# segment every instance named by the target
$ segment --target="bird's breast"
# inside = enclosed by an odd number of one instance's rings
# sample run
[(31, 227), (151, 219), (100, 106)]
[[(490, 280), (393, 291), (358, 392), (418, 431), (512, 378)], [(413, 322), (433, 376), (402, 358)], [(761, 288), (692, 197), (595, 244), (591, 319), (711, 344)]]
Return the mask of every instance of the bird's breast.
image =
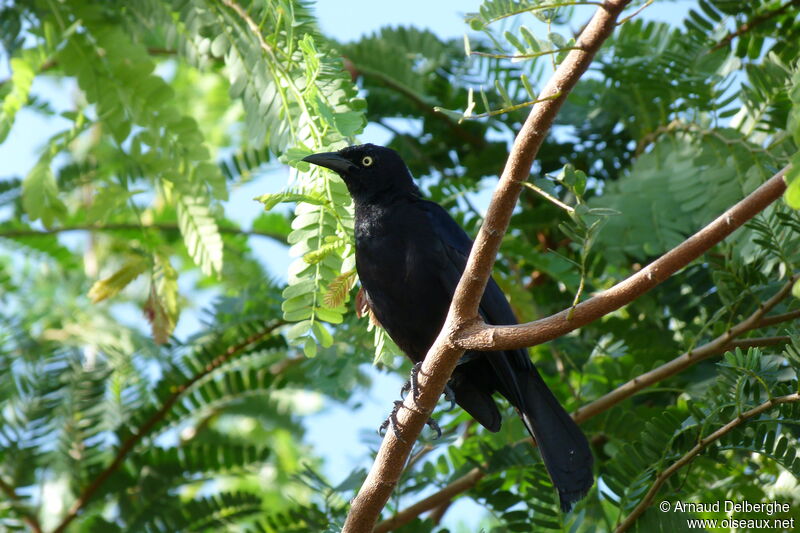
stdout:
[(397, 344), (412, 357), (423, 357), (443, 323), (451, 295), (447, 294), (438, 276), (436, 260), (431, 256), (436, 247), (431, 241), (432, 235), (427, 219), (411, 216), (407, 213), (397, 213), (393, 217), (391, 212), (381, 217), (373, 217), (359, 220), (358, 213), (356, 223), (356, 265), (360, 281), (369, 296), (370, 305), (377, 318)]

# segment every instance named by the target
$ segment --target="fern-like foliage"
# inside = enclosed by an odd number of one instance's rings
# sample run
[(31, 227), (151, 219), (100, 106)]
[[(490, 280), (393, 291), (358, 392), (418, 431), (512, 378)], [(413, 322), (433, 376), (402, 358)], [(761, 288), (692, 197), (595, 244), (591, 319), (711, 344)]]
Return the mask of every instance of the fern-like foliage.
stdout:
[[(124, 4), (68, 1), (3, 3), (0, 7), (0, 52), (11, 68), (0, 84), (0, 142), (15, 136), (33, 111), (55, 126), (0, 186), (0, 524), (9, 529), (104, 531), (338, 531), (366, 474), (361, 467), (329, 481), (322, 463), (350, 425), (324, 435), (325, 451), (310, 448), (326, 425), (303, 417), (329, 399), (356, 413), (374, 396), (353, 396), (369, 384), (367, 362), (393, 367), (398, 350), (379, 326), (351, 312), (356, 288), (350, 196), (338, 176), (301, 162), (306, 155), (354, 143), (367, 120), (387, 134), (428, 197), (442, 204), (471, 235), (480, 227), (487, 189), (504, 166), (508, 148), (550, 72), (568, 52), (595, 2), (486, 0), (468, 18), (467, 39), (447, 39), (415, 26), (385, 27), (351, 43), (333, 43), (319, 32), (309, 3), (299, 0), (134, 0)], [(530, 187), (524, 189), (493, 273), (522, 322), (548, 316), (610, 286), (686, 238), (788, 164), (786, 202), (766, 209), (721, 244), (631, 304), (563, 338), (530, 350), (540, 372), (567, 411), (577, 410), (673, 359), (692, 364), (582, 422), (595, 456), (597, 484), (569, 515), (560, 512), (554, 489), (522, 425), (505, 404), (502, 430), (489, 434), (460, 410), (435, 412), (445, 434), (434, 442), (426, 431), (382, 518), (457, 482), (452, 508), (443, 505), (403, 526), (400, 531), (439, 532), (459, 527), (458, 498), (471, 499), (487, 512), (466, 527), (491, 531), (610, 531), (630, 516), (640, 531), (681, 531), (689, 518), (723, 518), (698, 512), (664, 513), (648, 505), (657, 501), (778, 500), (793, 504), (780, 518), (800, 518), (797, 497), (797, 301), (787, 285), (800, 269), (800, 160), (799, 23), (795, 2), (699, 0), (671, 23), (649, 21), (647, 2), (632, 2), (613, 34), (565, 103), (537, 156)], [(242, 184), (266, 209), (256, 216), (229, 200)], [(246, 182), (279, 177), (279, 164), (288, 166), (289, 182), (279, 189)], [(289, 247), (293, 258), (287, 273), (274, 272), (273, 256)], [(722, 356), (707, 350), (714, 338), (732, 351)], [(364, 451), (378, 447), (372, 431), (362, 439)]]
[(235, 493), (221, 493), (213, 496), (195, 499), (178, 508), (168, 507), (154, 513), (141, 525), (148, 531), (168, 532), (181, 531), (206, 531), (218, 529), (231, 525), (245, 517), (258, 514), (261, 510), (261, 500), (257, 495), (240, 492)]
[[(209, 530), (235, 523), (246, 523), (261, 512), (265, 493), (250, 491), (214, 491), (180, 502), (177, 491), (215, 476), (244, 475), (285, 455), (272, 453), (273, 437), (259, 442), (227, 437), (221, 442), (214, 431), (202, 431), (209, 417), (222, 417), (228, 409), (242, 409), (253, 398), (263, 399), (254, 405), (265, 419), (287, 417), (270, 397), (280, 389), (279, 374), (270, 370), (270, 365), (286, 356), (286, 343), (267, 318), (277, 312), (274, 303), (250, 314), (249, 321), (236, 317), (233, 324), (215, 323), (215, 327), (188, 344), (175, 346), (168, 360), (159, 364), (161, 377), (155, 380), (129, 356), (112, 345), (95, 347), (92, 366), (86, 366), (83, 355), (77, 350), (52, 351), (46, 361), (29, 356), (12, 364), (18, 377), (15, 387), (3, 388), (0, 398), (5, 414), (0, 429), (0, 463), (5, 479), (18, 488), (37, 484), (43, 468), (59, 471), (69, 482), (68, 490), (77, 496), (104, 470), (110, 478), (94, 496), (99, 501), (117, 501), (120, 509), (117, 522), (138, 530), (173, 531)], [(3, 369), (11, 369), (13, 357), (22, 349), (48, 351), (48, 346), (26, 335), (0, 338), (0, 360)], [(103, 521), (99, 513), (90, 512), (82, 519), (87, 524)], [(196, 428), (176, 442), (173, 428)], [(153, 446), (152, 442), (160, 434), (173, 444)], [(115, 456), (128, 466), (112, 466)], [(218, 318), (226, 316), (220, 308)]]
[[(208, 195), (202, 190), (222, 177), (209, 160), (210, 155), (194, 120), (181, 114), (167, 104), (173, 92), (163, 79), (150, 73), (156, 67), (143, 48), (132, 41), (120, 28), (103, 21), (102, 13), (97, 6), (76, 5), (62, 8), (62, 17), (80, 17), (86, 24), (85, 31), (72, 34), (55, 56), (60, 67), (66, 74), (74, 76), (89, 102), (97, 106), (97, 118), (116, 143), (130, 142), (130, 155), (150, 180), (158, 184), (186, 192), (175, 195), (184, 201), (178, 202), (182, 230), (192, 257), (206, 274), (218, 273), (222, 267), (221, 243), (216, 223), (207, 213)], [(54, 216), (63, 216), (64, 207), (60, 206), (50, 169), (50, 159), (43, 159), (26, 180), (23, 190), (24, 205), (31, 218), (42, 218), (46, 225), (51, 225)], [(113, 198), (97, 196), (98, 206), (107, 205)], [(26, 195), (27, 190), (40, 191), (36, 197)]]
[[(204, 51), (204, 56), (193, 55), (190, 59), (200, 65), (214, 58), (223, 58), (230, 83), (230, 96), (240, 99), (244, 105), (248, 140), (256, 146), (266, 145), (273, 154), (286, 154), (284, 160), (295, 167), (308, 152), (331, 148), (357, 133), (363, 125), (362, 108), (349, 81), (341, 73), (340, 62), (320, 52), (318, 48), (321, 42), (307, 8), (301, 1), (278, 1), (266, 3), (249, 3), (189, 1), (176, 3), (169, 9), (181, 19), (180, 37), (194, 45), (188, 49)], [(341, 181), (316, 170), (313, 175), (299, 176), (296, 187), (300, 194), (323, 197), (329, 209), (297, 204), (296, 221), (304, 220), (289, 236), (289, 242), (304, 253), (313, 252), (327, 257), (309, 267), (301, 258), (292, 267), (285, 310), (286, 319), (301, 324), (291, 330), (291, 338), (302, 344), (308, 355), (316, 354), (316, 342), (327, 348), (330, 344), (321, 322), (340, 323), (343, 309), (326, 307), (323, 296), (326, 288), (343, 270), (342, 261), (352, 254), (351, 248), (345, 245), (331, 246), (329, 237), (337, 237), (343, 244), (352, 216), (347, 209), (349, 198)], [(335, 223), (326, 222), (331, 211), (335, 217)], [(229, 165), (226, 173), (233, 176)]]
[[(671, 476), (661, 490), (661, 498), (681, 500), (677, 495), (686, 490), (697, 490), (728, 474), (723, 464), (734, 464), (737, 458), (754, 453), (787, 469), (796, 476), (799, 472), (795, 460), (796, 437), (790, 428), (797, 424), (798, 405), (794, 403), (779, 404), (755, 417), (741, 419), (742, 415), (775, 397), (797, 390), (797, 377), (788, 379), (780, 372), (781, 358), (766, 356), (757, 349), (737, 350), (726, 354), (716, 381), (702, 396), (687, 400), (683, 407), (676, 407), (657, 414), (641, 429), (641, 437), (619, 448), (601, 479), (610, 491), (622, 518), (639, 505), (653, 482), (679, 460), (687, 456), (693, 461), (692, 468), (703, 472), (701, 477), (693, 476), (689, 487), (680, 475)], [(727, 429), (711, 441), (702, 440), (718, 433), (721, 428)], [(705, 442), (699, 454), (695, 448), (698, 442)], [(732, 426), (738, 420), (742, 422)]]
[[(642, 155), (631, 168), (630, 174), (609, 185), (603, 195), (595, 198), (590, 202), (591, 206), (609, 208), (626, 215), (621, 217), (608, 216), (606, 225), (598, 238), (608, 254), (623, 253), (639, 259), (660, 254), (672, 248), (696, 230), (706, 224), (755, 188), (770, 175), (777, 161), (773, 155), (746, 140), (734, 129), (707, 129), (675, 123), (674, 129), (689, 129), (673, 135), (662, 137), (648, 153)], [(661, 213), (681, 213), (664, 221)]]

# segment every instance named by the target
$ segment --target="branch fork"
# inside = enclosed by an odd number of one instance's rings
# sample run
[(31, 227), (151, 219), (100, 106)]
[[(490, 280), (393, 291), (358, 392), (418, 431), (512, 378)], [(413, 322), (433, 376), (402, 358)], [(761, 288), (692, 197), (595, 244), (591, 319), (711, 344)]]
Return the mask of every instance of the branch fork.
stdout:
[[(530, 347), (552, 340), (594, 321), (636, 299), (696, 259), (779, 198), (786, 189), (785, 175), (789, 167), (783, 169), (745, 198), (681, 244), (643, 269), (609, 289), (573, 307), (546, 318), (524, 324), (505, 326), (487, 325), (479, 318), (477, 311), (504, 234), (536, 154), (560, 107), (603, 43), (612, 33), (618, 17), (631, 0), (606, 0), (578, 38), (578, 48), (568, 54), (542, 92), (542, 101), (534, 105), (515, 142), (493, 196), (484, 222), (472, 248), (465, 270), (455, 292), (443, 329), (424, 359), (418, 381), (420, 395), (415, 399), (407, 396), (397, 418), (405, 440), (401, 441), (389, 431), (385, 437), (367, 477), (352, 505), (343, 529), (343, 533), (363, 533), (389, 530), (388, 523), (401, 524), (393, 518), (373, 529), (405, 466), (414, 442), (424, 426), (429, 412), (433, 410), (464, 350), (492, 351)], [(623, 385), (616, 390), (577, 411), (573, 417), (580, 422), (608, 408), (637, 391), (732, 345), (736, 335), (755, 327), (769, 308), (767, 304), (758, 310), (749, 328), (744, 323), (738, 332), (733, 329), (704, 347), (693, 350), (658, 368)], [(433, 508), (476, 483), (484, 474), (477, 468), (439, 492), (432, 507), (416, 505), (401, 513), (409, 520), (420, 513)], [(782, 299), (792, 287), (788, 284), (775, 296)], [(446, 492), (450, 495), (442, 499), (437, 497)], [(455, 484), (460, 489), (450, 493)]]
[[(453, 339), (477, 317), (479, 304), (492, 270), (495, 258), (522, 189), (521, 182), (527, 179), (534, 159), (561, 106), (569, 93), (589, 66), (594, 56), (602, 44), (613, 32), (617, 19), (630, 0), (606, 0), (598, 9), (577, 40), (577, 49), (570, 51), (541, 93), (541, 101), (534, 105), (515, 141), (488, 210), (485, 221), (474, 243), (464, 272), (456, 290), (443, 328), (424, 360), (418, 381), (420, 393), (415, 403), (423, 410), (433, 410), (453, 370), (464, 351), (464, 346), (454, 344)], [(391, 495), (389, 486), (393, 487), (399, 478), (410, 454), (413, 442), (402, 442), (388, 432), (379, 450), (373, 466), (352, 505), (343, 529), (343, 533), (366, 533), (372, 531), (383, 508)], [(398, 422), (403, 429), (404, 438), (416, 440), (427, 419), (409, 410), (414, 399), (407, 397), (399, 413)]]

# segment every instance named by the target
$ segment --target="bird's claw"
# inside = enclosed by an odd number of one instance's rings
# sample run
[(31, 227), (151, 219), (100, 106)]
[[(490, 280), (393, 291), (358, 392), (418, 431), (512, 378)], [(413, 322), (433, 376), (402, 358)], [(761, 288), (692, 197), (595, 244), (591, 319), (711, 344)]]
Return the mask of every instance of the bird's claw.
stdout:
[(401, 398), (405, 399), (405, 395), (410, 391), (415, 402), (416, 402), (419, 396), (418, 375), (420, 371), (422, 366), (422, 362), (418, 362), (413, 365), (410, 375), (409, 380), (405, 383), (401, 389)]
[(392, 431), (398, 440), (403, 441), (397, 418), (397, 415), (401, 406), (403, 405), (403, 401), (399, 400), (395, 400), (392, 410), (389, 415), (380, 426), (378, 430), (378, 434), (383, 437), (387, 428), (391, 426)]
[(452, 388), (446, 383), (444, 390), (444, 395), (446, 400), (450, 402), (450, 405), (447, 411), (452, 411), (456, 405), (455, 394)]
[(416, 402), (419, 396), (419, 392), (418, 375), (420, 372), (423, 364), (421, 361), (414, 364), (411, 371), (410, 378), (410, 383), (412, 396)]
[(407, 394), (411, 389), (411, 384), (410, 380), (405, 382), (400, 391), (400, 395), (402, 400), (405, 400), (405, 397)]
[[(378, 429), (378, 433), (382, 438), (385, 434), (385, 432), (390, 426), (393, 433), (398, 440), (405, 442), (402, 436), (397, 418), (397, 415), (400, 409), (403, 405), (403, 401), (399, 400), (396, 400), (389, 415), (380, 426)], [(435, 440), (440, 438), (443, 434), (440, 426), (433, 418), (429, 418), (426, 422), (426, 425), (436, 432)]]
[(436, 436), (432, 438), (434, 439), (432, 440), (436, 440), (438, 439), (442, 436), (442, 432), (441, 428), (437, 422), (432, 418), (430, 418), (426, 421), (426, 425), (428, 425), (432, 430), (436, 432)]

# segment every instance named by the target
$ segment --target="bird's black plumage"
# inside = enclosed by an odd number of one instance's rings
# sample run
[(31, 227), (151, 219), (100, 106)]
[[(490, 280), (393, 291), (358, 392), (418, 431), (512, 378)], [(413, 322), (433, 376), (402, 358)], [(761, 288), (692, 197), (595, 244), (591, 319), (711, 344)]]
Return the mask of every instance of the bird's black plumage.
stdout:
[[(396, 152), (388, 148), (367, 144), (345, 148), (339, 151), (308, 156), (304, 160), (336, 171), (344, 179), (355, 205), (356, 267), (370, 308), (395, 343), (416, 363), (423, 359), (442, 327), (457, 284), (465, 267), (472, 242), (464, 231), (441, 206), (422, 197), (405, 164)], [(525, 349), (500, 352), (466, 352), (453, 373), (450, 383), (457, 403), (490, 431), (499, 431), (502, 417), (492, 397), (498, 391), (517, 409), (527, 429), (537, 442), (547, 469), (560, 495), (562, 508), (568, 510), (593, 484), (592, 457), (586, 438), (546, 385), (530, 360)], [(499, 286), (490, 279), (478, 310), (487, 323), (497, 325), (516, 324), (517, 320)]]

